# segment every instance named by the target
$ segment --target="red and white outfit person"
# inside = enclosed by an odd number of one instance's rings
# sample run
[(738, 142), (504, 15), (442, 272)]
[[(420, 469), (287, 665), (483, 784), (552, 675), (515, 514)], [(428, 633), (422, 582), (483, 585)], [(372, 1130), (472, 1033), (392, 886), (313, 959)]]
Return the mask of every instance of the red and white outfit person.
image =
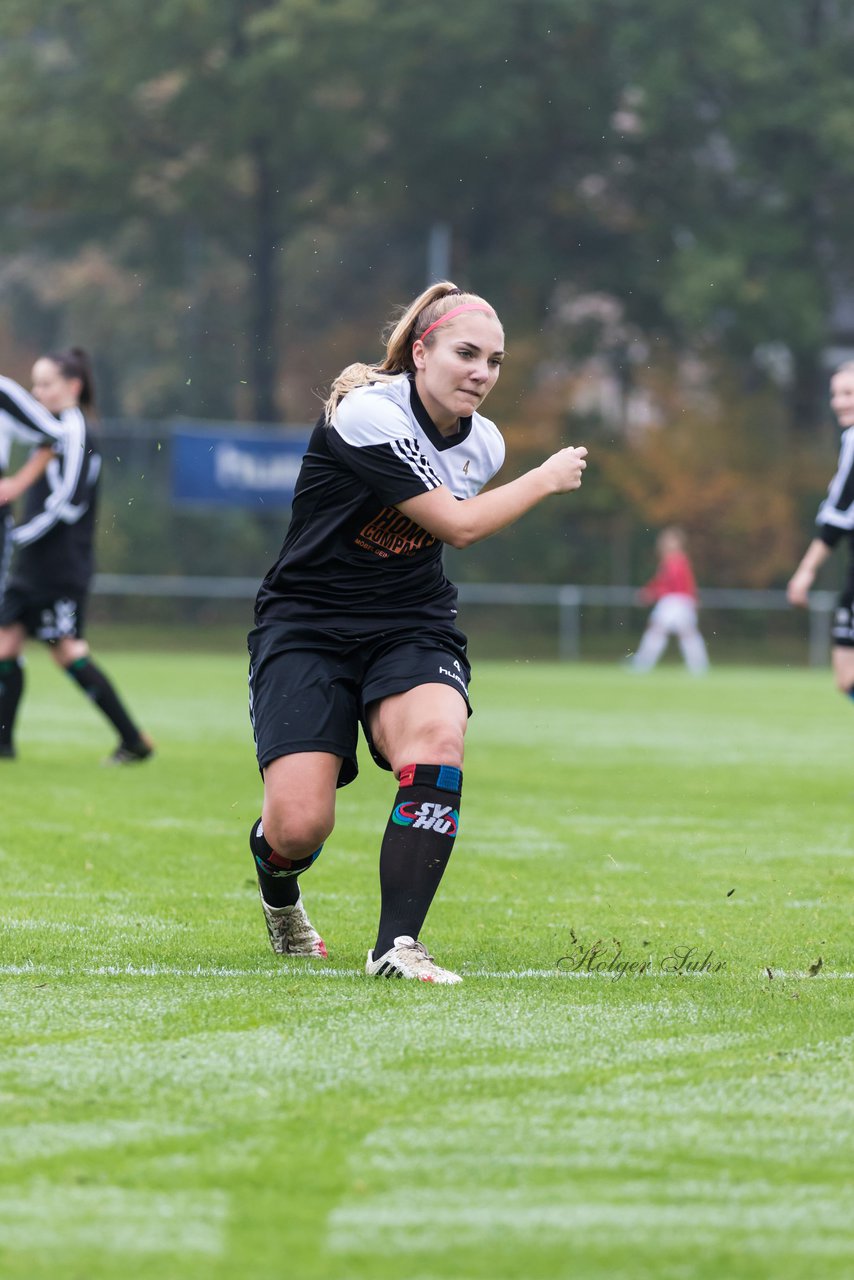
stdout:
[(644, 671), (651, 669), (663, 654), (671, 635), (676, 635), (685, 662), (690, 671), (697, 674), (706, 671), (709, 664), (705, 643), (698, 627), (697, 615), (699, 598), (695, 578), (689, 558), (680, 547), (673, 545), (662, 551), (658, 570), (651, 580), (640, 590), (639, 597), (645, 603), (654, 603), (646, 628), (631, 664), (634, 669)]

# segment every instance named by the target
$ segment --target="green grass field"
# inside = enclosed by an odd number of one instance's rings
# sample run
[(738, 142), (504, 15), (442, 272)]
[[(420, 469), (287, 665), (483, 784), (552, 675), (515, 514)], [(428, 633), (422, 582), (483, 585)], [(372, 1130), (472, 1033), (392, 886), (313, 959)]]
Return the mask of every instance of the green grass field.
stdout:
[(487, 663), (476, 671), (460, 838), (423, 936), (439, 960), (466, 976), (460, 988), (369, 981), (362, 970), (377, 918), (377, 845), (393, 795), (389, 780), (364, 758), (361, 779), (339, 795), (338, 828), (303, 885), (307, 903), (330, 948), (330, 962), (279, 962), (268, 949), (245, 841), (261, 800), (246, 712), (243, 656), (108, 653), (104, 662), (160, 744), (156, 760), (124, 771), (98, 767), (113, 742), (101, 721), (39, 651), (31, 651), (17, 762), (0, 764), (0, 984), (0, 1273), (4, 1280), (237, 1280), (293, 1276), (313, 1280), (447, 1280), (578, 1277), (582, 1280), (834, 1280), (854, 1272), (852, 840), (854, 708), (833, 692), (829, 672), (726, 668), (694, 681), (673, 665), (640, 679), (616, 667)]

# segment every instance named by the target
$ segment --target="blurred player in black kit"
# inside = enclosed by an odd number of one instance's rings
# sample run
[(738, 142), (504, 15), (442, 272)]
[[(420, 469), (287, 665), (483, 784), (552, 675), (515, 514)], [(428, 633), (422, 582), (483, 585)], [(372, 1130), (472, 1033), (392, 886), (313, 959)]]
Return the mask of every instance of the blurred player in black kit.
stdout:
[(438, 965), (418, 936), (450, 856), (458, 830), (470, 671), (464, 634), (456, 628), (457, 592), (442, 570), (443, 542), (462, 549), (513, 523), (547, 497), (579, 488), (586, 463), (584, 448), (564, 448), (527, 474), (481, 494), (504, 461), (504, 442), (497, 427), (477, 411), (497, 380), (504, 355), (504, 332), (492, 305), (443, 281), (416, 297), (389, 333), (384, 360), (375, 365), (351, 365), (339, 375), (308, 446), (296, 485), (290, 525), (278, 560), (263, 580), (256, 602), (256, 625), (249, 637), (251, 717), (264, 788), (263, 812), (250, 834), (268, 932), (276, 953), (326, 957), (325, 944), (306, 916), (297, 878), (312, 865), (334, 825), (336, 788), (354, 780), (359, 724), (376, 763), (394, 773), (399, 786), (380, 848), (381, 909), (377, 938), (365, 964), (367, 975), (457, 984), (461, 977)]
[(92, 660), (84, 635), (86, 604), (94, 570), (93, 542), (101, 457), (87, 418), (94, 415), (94, 383), (89, 356), (78, 347), (37, 359), (32, 371), (33, 395), (58, 428), (54, 455), (26, 493), (23, 518), (10, 535), (16, 551), (0, 602), (0, 758), (12, 759), (15, 755), (13, 733), (25, 681), (21, 655), (27, 635), (48, 643), (52, 657), (104, 715), (119, 734), (119, 742), (106, 763), (125, 764), (141, 761), (152, 755), (153, 745), (134, 722), (105, 673)]
[(816, 517), (817, 535), (810, 543), (788, 585), (787, 591), (789, 602), (805, 608), (817, 572), (840, 541), (848, 541), (850, 558), (847, 579), (839, 598), (831, 632), (833, 668), (837, 689), (854, 700), (854, 362), (846, 362), (837, 369), (830, 382), (831, 406), (842, 432), (837, 469)]
[[(13, 520), (11, 505), (33, 484), (41, 477), (64, 436), (64, 427), (18, 384), (11, 379), (0, 376), (0, 598), (3, 591), (8, 572), (13, 546), (11, 535)], [(11, 476), (8, 471), (12, 445), (16, 442), (32, 447), (26, 462)]]

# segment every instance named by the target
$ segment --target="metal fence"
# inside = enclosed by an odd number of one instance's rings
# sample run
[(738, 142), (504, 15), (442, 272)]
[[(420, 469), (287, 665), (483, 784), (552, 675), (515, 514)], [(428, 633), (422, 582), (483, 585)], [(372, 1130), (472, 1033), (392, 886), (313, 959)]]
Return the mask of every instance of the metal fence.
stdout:
[[(638, 607), (638, 591), (634, 587), (507, 583), (464, 583), (459, 585), (460, 603), (515, 608), (549, 605), (557, 610), (557, 653), (561, 660), (577, 660), (583, 655), (583, 611), (585, 606)], [(258, 591), (258, 577), (234, 577), (114, 574), (102, 573), (95, 577), (94, 592), (101, 595), (208, 600), (252, 600)], [(726, 611), (793, 612), (783, 590), (719, 589), (709, 588), (702, 591), (703, 608)], [(833, 591), (816, 591), (811, 594), (808, 613), (807, 662), (813, 666), (826, 665), (830, 653), (829, 627), (837, 596)]]

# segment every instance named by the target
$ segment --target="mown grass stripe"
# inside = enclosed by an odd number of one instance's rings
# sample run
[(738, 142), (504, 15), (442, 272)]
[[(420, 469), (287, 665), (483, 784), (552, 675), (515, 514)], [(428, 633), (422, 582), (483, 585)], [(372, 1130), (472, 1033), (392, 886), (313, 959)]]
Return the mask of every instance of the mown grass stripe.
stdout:
[[(363, 753), (360, 779), (337, 795), (337, 826), (321, 860), (302, 881), (311, 919), (334, 946), (332, 964), (275, 960), (268, 946), (246, 843), (261, 797), (246, 714), (243, 655), (201, 662), (192, 655), (110, 655), (110, 672), (157, 739), (158, 757), (135, 771), (100, 770), (106, 731), (38, 649), (32, 651), (16, 761), (2, 777), (0, 944), (0, 1184), (2, 1280), (53, 1280), (57, 1273), (92, 1280), (227, 1280), (288, 1272), (315, 1280), (371, 1280), (389, 1272), (430, 1280), (548, 1280), (571, 1273), (587, 1280), (809, 1280), (847, 1280), (854, 1271), (854, 1225), (845, 1207), (854, 1175), (851, 1145), (854, 846), (849, 703), (834, 696), (826, 672), (714, 670), (701, 682), (665, 667), (640, 681), (614, 667), (518, 664), (479, 666), (466, 765), (465, 825), (423, 935), (433, 952), (467, 980), (445, 996), (426, 984), (369, 981), (363, 963), (377, 923), (377, 852), (393, 786)], [(718, 973), (618, 973), (619, 964), (688, 949), (726, 962)], [(595, 947), (614, 970), (589, 971), (583, 958)], [(183, 1230), (175, 1206), (198, 1231)]]

